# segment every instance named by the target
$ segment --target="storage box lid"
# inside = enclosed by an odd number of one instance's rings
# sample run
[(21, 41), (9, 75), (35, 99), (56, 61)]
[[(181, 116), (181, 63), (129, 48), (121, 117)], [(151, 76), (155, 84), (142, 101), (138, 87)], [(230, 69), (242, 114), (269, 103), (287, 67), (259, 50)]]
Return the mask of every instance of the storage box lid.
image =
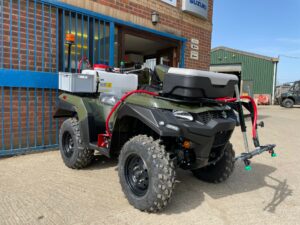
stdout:
[(216, 85), (223, 86), (227, 85), (229, 81), (238, 81), (238, 77), (235, 75), (219, 73), (204, 71), (192, 69), (174, 68), (173, 67), (168, 70), (169, 75), (170, 74), (182, 75), (191, 76), (196, 76), (209, 78), (212, 84), (212, 85)]
[(165, 75), (162, 90), (162, 95), (177, 98), (191, 98), (195, 99), (204, 98), (210, 98), (212, 99), (222, 97), (233, 97), (234, 93), (234, 87), (239, 81), (238, 77), (234, 75), (217, 73), (191, 69), (170, 68)]

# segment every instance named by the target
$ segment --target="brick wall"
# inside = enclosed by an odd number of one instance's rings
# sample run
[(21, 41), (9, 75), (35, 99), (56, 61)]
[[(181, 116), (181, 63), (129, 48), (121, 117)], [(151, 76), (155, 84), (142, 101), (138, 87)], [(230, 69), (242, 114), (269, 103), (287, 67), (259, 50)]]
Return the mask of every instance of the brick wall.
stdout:
[[(51, 13), (49, 6), (44, 5), (44, 31), (42, 24), (42, 4), (36, 3), (36, 15), (34, 12), (34, 1), (28, 1), (28, 14), (27, 9), (26, 0), (20, 0), (20, 13), (18, 7), (18, 0), (12, 0), (12, 7), (9, 0), (3, 1), (3, 68), (8, 69), (42, 71), (43, 64), (41, 59), (44, 59), (44, 72), (52, 72), (56, 71), (56, 9), (51, 7)], [(10, 96), (10, 88), (2, 87), (0, 90), (0, 106), (5, 105), (0, 112), (0, 149), (11, 149), (11, 140), (13, 149), (22, 148), (27, 148), (27, 135), (28, 135), (30, 147), (53, 144), (56, 144), (56, 121), (52, 118), (55, 108), (56, 94), (56, 90), (44, 89), (44, 106), (42, 103), (42, 89), (37, 89), (36, 98), (34, 89), (18, 88), (11, 88), (12, 94)], [(27, 32), (28, 34), (28, 69), (27, 66)], [(36, 41), (36, 64), (34, 59), (35, 52), (35, 39)], [(34, 20), (36, 23), (36, 36), (34, 32)], [(44, 133), (44, 145), (42, 142), (42, 137)], [(26, 20), (28, 20), (28, 31), (26, 25)], [(28, 93), (28, 109), (27, 106), (27, 91)], [(42, 128), (43, 120), (44, 122), (44, 130)], [(4, 138), (4, 143), (2, 143), (2, 135)], [(44, 47), (44, 55), (42, 49)], [(10, 18), (10, 11), (12, 13)]]
[[(185, 53), (185, 57), (186, 67), (200, 69), (208, 70), (210, 63), (211, 38), (212, 26), (213, 0), (209, 0), (209, 6), (208, 21), (183, 12), (181, 11), (182, 0), (177, 0), (177, 7), (171, 6), (159, 0), (95, 0), (91, 1), (87, 0), (86, 1), (76, 0), (61, 0), (63, 2), (100, 13), (131, 22), (144, 26), (184, 37), (188, 39), (187, 47)], [(199, 50), (199, 60), (190, 59), (191, 47), (190, 49), (191, 43), (190, 42), (192, 38), (200, 39)], [(160, 23), (154, 27), (151, 22), (151, 11), (157, 11), (160, 15)]]
[[(44, 132), (44, 145), (56, 144), (56, 120), (52, 118), (55, 109), (56, 99), (56, 90), (50, 89), (44, 89), (44, 98), (41, 89), (37, 89), (35, 98), (35, 93), (34, 89), (18, 88), (3, 88), (3, 96), (2, 93), (2, 88), (0, 88), (0, 104), (1, 108), (0, 113), (0, 150), (5, 149), (11, 149), (11, 133), (13, 137), (12, 142), (15, 149), (20, 147), (25, 149), (27, 146), (27, 133), (29, 138), (29, 147), (35, 147), (35, 135), (37, 139), (37, 146), (42, 146), (42, 136)], [(4, 147), (2, 143), (2, 135), (4, 135)], [(27, 91), (28, 93), (28, 105), (27, 102)], [(11, 125), (10, 120), (12, 120), (12, 130)], [(2, 103), (5, 107), (2, 109)], [(13, 95), (9, 95), (11, 91)], [(4, 122), (2, 125), (2, 117)], [(3, 124), (4, 129), (1, 128)], [(44, 123), (44, 130), (43, 127), (43, 121)], [(20, 96), (20, 102), (19, 99), (19, 94)], [(43, 98), (44, 100), (44, 106), (43, 103)], [(27, 125), (27, 120), (28, 122), (28, 128)]]
[[(185, 53), (186, 68), (209, 69), (210, 59), (212, 20), (213, 0), (209, 0), (209, 9), (208, 20), (199, 18), (181, 11), (181, 0), (177, 0), (177, 7), (173, 7), (158, 0), (95, 0), (91, 1), (73, 0), (61, 0), (64, 2), (124, 20), (133, 22), (137, 24), (184, 37), (188, 39), (187, 47)], [(10, 36), (10, 1), (4, 1), (3, 39), (4, 49), (4, 68), (10, 68), (10, 45), (12, 45), (12, 68), (17, 69), (20, 61), (20, 69), (26, 69), (26, 18), (28, 18), (28, 33), (29, 37), (28, 46), (28, 61), (30, 70), (34, 70), (34, 41), (36, 37), (36, 56), (37, 54), (36, 71), (42, 71), (42, 58), (44, 58), (44, 65), (45, 71), (55, 70), (56, 64), (56, 13), (55, 8), (52, 8), (51, 19), (51, 25), (49, 22), (49, 6), (44, 5), (44, 41), (42, 38), (42, 13), (41, 4), (37, 4), (36, 13), (36, 36), (34, 34), (34, 5), (33, 1), (29, 1), (29, 5), (28, 16), (26, 13), (26, 0), (20, 0), (21, 4), (20, 21), (20, 56), (18, 53), (18, 22), (19, 18), (18, 13), (18, 0), (13, 0), (11, 21), (12, 25), (12, 31), (11, 29), (12, 39)], [(199, 60), (190, 59), (191, 46), (190, 42), (192, 38), (200, 39), (199, 50)], [(151, 11), (158, 11), (160, 15), (160, 23), (154, 27), (151, 22)], [(44, 46), (44, 55), (42, 55), (42, 46)], [(51, 37), (48, 36), (51, 29)]]
[[(10, 1), (6, 1), (3, 1), (3, 38), (4, 68), (10, 68), (11, 64), (12, 69), (19, 69), (19, 59), (20, 61), (20, 69), (25, 70), (27, 61), (26, 54), (27, 53), (26, 49), (26, 19), (28, 19), (28, 58), (29, 70), (34, 70), (34, 52), (35, 54), (34, 44), (36, 39), (36, 71), (42, 71), (42, 58), (44, 58), (44, 71), (48, 72), (56, 70), (56, 13), (55, 8), (52, 8), (51, 13), (51, 22), (49, 19), (50, 15), (49, 6), (45, 5), (44, 8), (44, 40), (42, 37), (42, 8), (41, 4), (36, 3), (36, 37), (34, 31), (34, 2), (29, 0), (28, 16), (26, 12), (26, 0), (20, 0), (20, 19), (18, 10), (18, 0), (12, 0), (12, 15), (10, 20)], [(18, 37), (18, 27), (19, 19), (20, 21), (20, 40)], [(42, 48), (44, 45), (44, 54), (42, 54)], [(10, 30), (10, 21), (13, 29)], [(12, 51), (10, 54), (10, 46), (12, 46)], [(10, 64), (10, 55), (12, 60)], [(20, 42), (20, 49), (18, 47)]]

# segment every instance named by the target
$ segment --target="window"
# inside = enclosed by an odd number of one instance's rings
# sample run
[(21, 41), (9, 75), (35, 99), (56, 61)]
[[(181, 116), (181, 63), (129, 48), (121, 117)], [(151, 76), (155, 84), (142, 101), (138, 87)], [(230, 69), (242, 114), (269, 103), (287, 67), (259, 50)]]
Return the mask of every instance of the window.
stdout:
[[(68, 45), (63, 39), (67, 33), (71, 33), (75, 35), (75, 42), (71, 48), (71, 71), (75, 72), (78, 68), (79, 61), (83, 58), (87, 58), (91, 66), (95, 64), (109, 64), (110, 44), (110, 23), (91, 17), (83, 15), (79, 15), (75, 13), (62, 11), (60, 15), (60, 39), (62, 43), (60, 43), (60, 49), (64, 49), (60, 53), (59, 57), (60, 65), (60, 71), (68, 71)], [(118, 50), (116, 49), (118, 46), (118, 39), (117, 37), (119, 29), (115, 28), (115, 41), (114, 45), (115, 51), (115, 65), (118, 58)], [(62, 42), (66, 44), (63, 46)]]
[(300, 84), (298, 83), (296, 83), (294, 87), (294, 91), (299, 91), (300, 89)]

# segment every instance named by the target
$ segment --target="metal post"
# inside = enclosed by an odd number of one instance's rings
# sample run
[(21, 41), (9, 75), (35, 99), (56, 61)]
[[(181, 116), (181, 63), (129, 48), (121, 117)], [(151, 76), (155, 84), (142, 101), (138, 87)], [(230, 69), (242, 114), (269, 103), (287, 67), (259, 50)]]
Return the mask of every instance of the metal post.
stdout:
[(273, 82), (272, 98), (272, 105), (274, 105), (275, 101), (275, 94), (277, 82), (277, 74), (278, 68), (279, 56), (278, 58), (274, 58), (272, 59), (274, 67)]
[(244, 117), (243, 110), (241, 102), (240, 94), (238, 85), (235, 85), (235, 91), (238, 104), (239, 111), (239, 115), (241, 127), (242, 132), (243, 136), (245, 150), (249, 153), (250, 151), (249, 152), (249, 147), (246, 131), (246, 129)]
[(68, 43), (68, 71), (71, 72), (71, 50), (72, 44), (70, 43)]

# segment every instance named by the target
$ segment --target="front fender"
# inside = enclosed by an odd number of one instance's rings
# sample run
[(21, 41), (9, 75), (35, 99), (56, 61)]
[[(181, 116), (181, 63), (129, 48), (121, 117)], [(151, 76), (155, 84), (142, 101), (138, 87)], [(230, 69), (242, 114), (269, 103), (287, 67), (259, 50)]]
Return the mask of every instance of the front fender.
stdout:
[[(160, 136), (180, 136), (180, 129), (176, 130), (172, 130), (165, 127), (166, 121), (170, 124), (175, 124), (177, 123), (172, 116), (170, 116), (166, 117), (164, 112), (163, 114), (162, 111), (166, 112), (166, 110), (164, 110), (153, 108), (149, 108), (132, 104), (126, 103), (118, 110), (117, 114), (116, 121), (119, 121), (126, 117), (129, 117), (134, 118), (138, 120), (144, 124)], [(161, 124), (162, 120), (163, 121), (164, 125)]]

